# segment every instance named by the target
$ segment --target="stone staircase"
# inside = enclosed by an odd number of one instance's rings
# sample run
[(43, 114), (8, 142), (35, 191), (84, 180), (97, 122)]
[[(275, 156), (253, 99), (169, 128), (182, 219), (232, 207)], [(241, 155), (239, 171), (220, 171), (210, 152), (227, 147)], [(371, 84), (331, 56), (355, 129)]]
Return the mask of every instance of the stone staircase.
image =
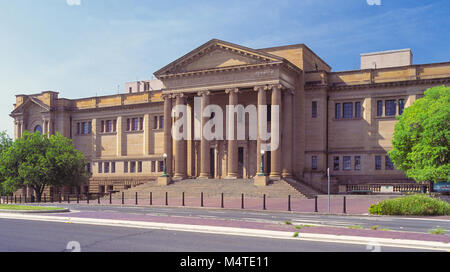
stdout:
[(305, 184), (297, 180), (290, 178), (288, 178), (284, 180), (290, 186), (308, 198), (312, 198), (320, 194), (320, 192)]
[(156, 181), (151, 181), (141, 185), (113, 194), (111, 198), (120, 199), (123, 191), (125, 199), (134, 199), (137, 191), (139, 198), (148, 198), (151, 191), (153, 198), (161, 198), (165, 197), (166, 192), (171, 196), (181, 196), (184, 191), (186, 197), (199, 197), (203, 191), (204, 197), (219, 197), (223, 192), (225, 197), (241, 197), (242, 192), (247, 197), (261, 197), (265, 194), (269, 198), (286, 198), (289, 194), (291, 197), (302, 198), (307, 197), (311, 192), (307, 190), (307, 194), (302, 193), (301, 187), (292, 185), (292, 183), (284, 180), (275, 181), (271, 181), (267, 187), (258, 187), (253, 184), (253, 180), (249, 179), (239, 179), (235, 180), (215, 179), (202, 180), (190, 179), (177, 181), (167, 186), (159, 186)]

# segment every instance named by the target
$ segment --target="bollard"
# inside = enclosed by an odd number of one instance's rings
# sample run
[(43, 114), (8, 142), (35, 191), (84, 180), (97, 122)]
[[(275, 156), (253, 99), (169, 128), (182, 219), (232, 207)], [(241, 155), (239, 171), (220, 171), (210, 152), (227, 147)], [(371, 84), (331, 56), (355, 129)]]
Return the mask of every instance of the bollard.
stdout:
[(53, 196), (54, 198), (53, 193), (51, 193), (50, 198), (50, 202), (53, 203), (54, 201)]
[(288, 198), (288, 211), (291, 211), (291, 195), (289, 195)]
[(185, 192), (183, 192), (182, 195), (182, 205), (184, 208), (185, 204)]
[(23, 203), (22, 202), (22, 195), (19, 195), (19, 204)]
[(77, 192), (76, 197), (77, 204), (79, 204), (79, 192)]
[(343, 213), (346, 214), (346, 196), (344, 196), (343, 201)]
[(244, 209), (244, 194), (241, 194), (241, 209)]
[(112, 204), (112, 192), (110, 192), (109, 197), (109, 201), (110, 203), (108, 204)]
[(62, 203), (62, 196), (60, 192), (59, 195), (59, 203)]
[(17, 204), (17, 197), (18, 196), (14, 195), (14, 203)]
[(266, 210), (266, 194), (264, 194), (263, 197), (263, 210)]
[(221, 193), (221, 208), (224, 208), (224, 193)]
[(98, 193), (97, 196), (97, 203), (100, 204), (101, 204), (100, 197), (100, 193)]
[(152, 206), (152, 192), (150, 192), (150, 206)]
[(67, 203), (70, 204), (70, 196), (71, 195), (67, 194)]
[(44, 192), (44, 203), (46, 203), (46, 194)]
[(89, 194), (90, 193), (86, 192), (87, 204), (89, 204)]
[(138, 192), (136, 192), (135, 195), (135, 205), (138, 205)]
[(318, 198), (319, 197), (315, 196), (315, 211), (317, 214), (318, 210)]
[(122, 205), (124, 205), (124, 192), (122, 192)]
[(203, 192), (201, 192), (201, 207), (204, 207), (203, 196)]
[(165, 203), (166, 206), (168, 206), (168, 192), (166, 192)]

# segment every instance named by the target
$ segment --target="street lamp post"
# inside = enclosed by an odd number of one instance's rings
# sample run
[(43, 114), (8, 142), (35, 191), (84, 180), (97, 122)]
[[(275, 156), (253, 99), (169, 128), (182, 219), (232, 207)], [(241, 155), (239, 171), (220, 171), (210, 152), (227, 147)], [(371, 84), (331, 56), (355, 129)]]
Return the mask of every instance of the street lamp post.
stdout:
[(163, 156), (164, 158), (164, 163), (163, 172), (164, 172), (162, 176), (165, 177), (167, 177), (167, 170), (166, 166), (167, 162), (167, 155), (165, 152)]
[(259, 171), (258, 176), (265, 176), (264, 169), (264, 157), (265, 151), (263, 150), (261, 150), (261, 157), (260, 172)]

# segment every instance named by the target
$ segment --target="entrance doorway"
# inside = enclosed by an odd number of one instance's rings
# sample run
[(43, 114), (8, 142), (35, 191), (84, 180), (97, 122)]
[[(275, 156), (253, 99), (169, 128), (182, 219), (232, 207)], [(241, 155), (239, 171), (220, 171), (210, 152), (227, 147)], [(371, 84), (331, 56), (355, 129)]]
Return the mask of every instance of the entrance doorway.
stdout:
[(215, 170), (215, 148), (210, 148), (210, 172), (211, 178), (215, 178), (216, 175)]
[(244, 174), (244, 149), (243, 147), (239, 147), (238, 150), (238, 178), (243, 178)]

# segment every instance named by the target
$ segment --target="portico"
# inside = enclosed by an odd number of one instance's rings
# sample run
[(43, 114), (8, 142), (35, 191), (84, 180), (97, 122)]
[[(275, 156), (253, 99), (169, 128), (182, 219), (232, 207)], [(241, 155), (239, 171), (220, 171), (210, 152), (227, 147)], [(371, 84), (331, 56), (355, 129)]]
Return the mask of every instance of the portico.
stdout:
[[(164, 101), (164, 117), (165, 153), (170, 154), (173, 148), (173, 159), (169, 156), (167, 162), (167, 171), (174, 179), (195, 178), (204, 179), (213, 178), (234, 179), (255, 177), (261, 163), (261, 150), (269, 151), (266, 156), (270, 156), (270, 167), (265, 167), (267, 175), (272, 179), (293, 176), (292, 170), (293, 110), (292, 104), (299, 84), (296, 79), (301, 78), (302, 71), (283, 59), (272, 55), (217, 40), (212, 40), (158, 71), (154, 74), (164, 83), (163, 95)], [(174, 114), (171, 105), (186, 106), (188, 115), (187, 126), (176, 132), (187, 136), (187, 139), (171, 140), (173, 125), (181, 120), (182, 114)], [(202, 130), (207, 128), (215, 132), (219, 125), (226, 135), (216, 135), (211, 139), (205, 136)], [(257, 109), (257, 125), (249, 123), (251, 107)], [(270, 139), (261, 139), (259, 127), (268, 121), (263, 127), (270, 133)], [(208, 110), (211, 105), (217, 106), (226, 114), (219, 116)], [(242, 105), (242, 110), (227, 111), (227, 107)], [(251, 131), (258, 136), (254, 139), (250, 138)], [(202, 103), (191, 103), (198, 98)], [(190, 140), (194, 143), (187, 147)], [(244, 132), (244, 138), (238, 136)], [(263, 106), (268, 107), (263, 112)], [(198, 117), (195, 112), (201, 112)], [(214, 124), (212, 128), (208, 121)], [(287, 143), (281, 140), (287, 138)], [(244, 126), (238, 127), (243, 122)]]

